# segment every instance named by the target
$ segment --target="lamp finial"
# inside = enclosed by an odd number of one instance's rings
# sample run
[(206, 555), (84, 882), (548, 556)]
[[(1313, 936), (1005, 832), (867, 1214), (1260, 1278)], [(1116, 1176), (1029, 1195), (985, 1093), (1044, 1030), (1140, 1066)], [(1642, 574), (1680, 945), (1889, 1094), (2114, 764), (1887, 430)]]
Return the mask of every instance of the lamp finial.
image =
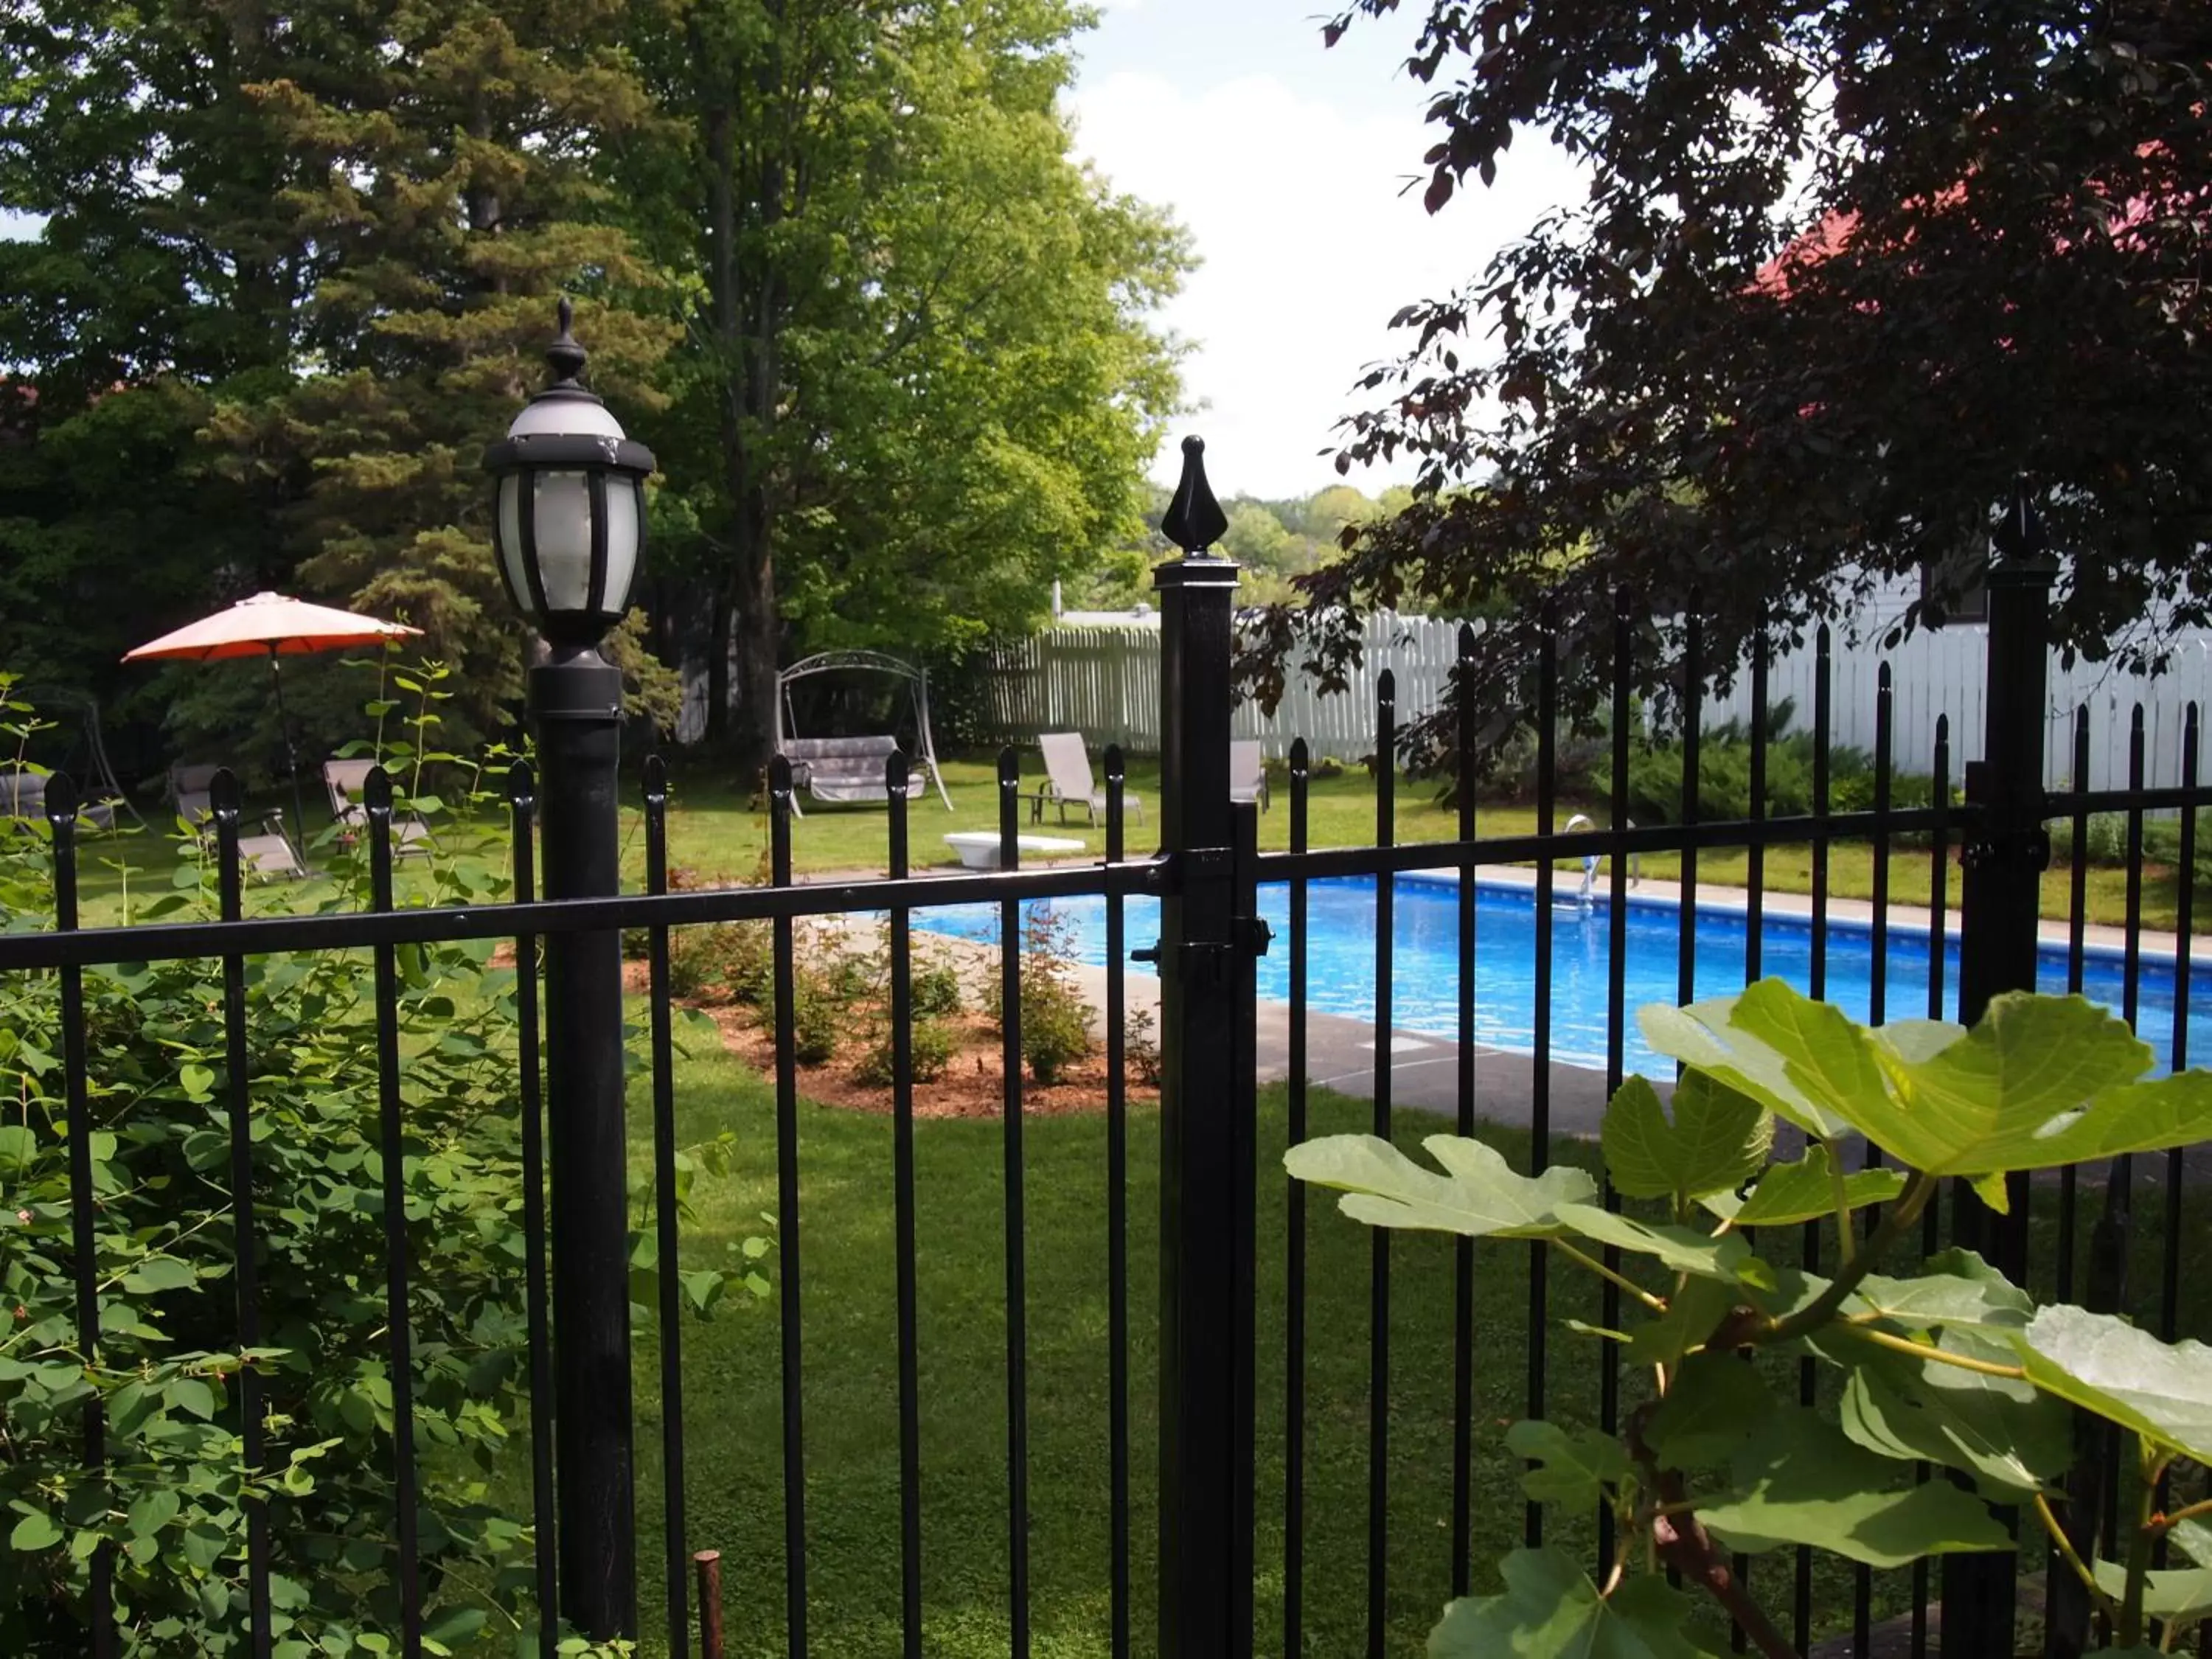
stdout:
[(545, 349), (545, 357), (554, 374), (552, 390), (577, 390), (588, 356), (571, 333), (574, 311), (571, 299), (563, 293), (557, 302), (558, 334)]

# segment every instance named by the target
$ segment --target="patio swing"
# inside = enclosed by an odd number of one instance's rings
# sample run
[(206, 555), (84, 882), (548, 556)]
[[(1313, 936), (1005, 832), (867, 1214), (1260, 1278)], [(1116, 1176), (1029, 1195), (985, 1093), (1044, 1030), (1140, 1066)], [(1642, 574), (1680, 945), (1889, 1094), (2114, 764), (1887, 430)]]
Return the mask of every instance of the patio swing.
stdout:
[[(907, 798), (919, 799), (927, 782), (933, 782), (948, 811), (953, 809), (939, 768), (931, 728), (926, 672), (915, 665), (874, 651), (850, 650), (820, 653), (781, 671), (777, 682), (775, 750), (790, 763), (794, 790), (804, 789), (821, 802), (881, 804), (886, 800), (885, 762), (901, 745), (902, 729), (912, 738), (904, 746), (909, 763)], [(855, 735), (802, 736), (793, 695), (793, 686), (827, 674), (888, 680), (890, 708), (888, 717), (881, 711), (881, 696), (863, 711), (869, 725), (892, 725), (892, 730)]]
[[(70, 732), (70, 742), (55, 769), (69, 774), (79, 784), (82, 820), (96, 829), (112, 828), (118, 810), (126, 812), (143, 827), (145, 821), (118, 781), (105, 744), (97, 700), (85, 693), (59, 687), (25, 687), (21, 695), (35, 707), (67, 710), (62, 724)], [(45, 777), (41, 774), (10, 766), (0, 773), (0, 817), (39, 817), (45, 811)]]

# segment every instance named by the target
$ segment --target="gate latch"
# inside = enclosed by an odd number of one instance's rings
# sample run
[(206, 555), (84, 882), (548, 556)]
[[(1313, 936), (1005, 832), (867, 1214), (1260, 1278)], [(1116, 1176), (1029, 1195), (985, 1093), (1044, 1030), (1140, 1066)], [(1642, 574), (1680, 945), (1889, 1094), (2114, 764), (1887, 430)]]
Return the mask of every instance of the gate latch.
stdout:
[[(1272, 927), (1264, 917), (1234, 917), (1231, 923), (1231, 938), (1226, 941), (1191, 941), (1181, 945), (1182, 962), (1187, 972), (1197, 960), (1210, 962), (1217, 977), (1226, 957), (1234, 953), (1257, 958), (1267, 954), (1273, 938)], [(1152, 945), (1131, 951), (1130, 958), (1133, 962), (1157, 966), (1161, 962), (1163, 944), (1156, 940)]]

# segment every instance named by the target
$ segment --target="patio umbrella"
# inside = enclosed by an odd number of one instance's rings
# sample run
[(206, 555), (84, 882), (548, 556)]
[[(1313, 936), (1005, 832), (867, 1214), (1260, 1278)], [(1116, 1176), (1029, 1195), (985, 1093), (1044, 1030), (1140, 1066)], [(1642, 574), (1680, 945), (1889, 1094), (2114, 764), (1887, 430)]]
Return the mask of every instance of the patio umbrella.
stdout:
[(394, 638), (419, 634), (418, 629), (263, 592), (125, 653), (124, 660), (175, 659), (212, 660), (265, 655), (270, 664), (295, 805), (295, 835), (304, 846), (306, 830), (295, 751), (284, 708), (279, 658), (383, 642)]

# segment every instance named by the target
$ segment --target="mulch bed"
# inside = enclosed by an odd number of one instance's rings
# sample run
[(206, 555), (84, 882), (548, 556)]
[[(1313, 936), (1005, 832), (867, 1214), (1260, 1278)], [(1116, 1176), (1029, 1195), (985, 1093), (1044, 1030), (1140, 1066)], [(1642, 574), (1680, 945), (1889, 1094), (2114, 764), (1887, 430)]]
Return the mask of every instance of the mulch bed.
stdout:
[[(955, 1037), (951, 1060), (938, 1079), (914, 1084), (914, 1109), (916, 1119), (998, 1119), (1005, 1110), (1001, 1036), (987, 1016), (968, 1012), (941, 1020)], [(798, 1091), (808, 1099), (824, 1104), (888, 1116), (895, 1107), (889, 1085), (862, 1082), (854, 1075), (873, 1036), (866, 1032), (867, 1012), (854, 1009), (853, 1040), (826, 1064), (797, 1068)], [(1060, 1081), (1042, 1085), (1024, 1072), (1021, 1082), (1024, 1115), (1047, 1116), (1105, 1112), (1107, 1070), (1103, 1049), (1065, 1069)], [(714, 1022), (726, 1050), (763, 1075), (773, 1076), (775, 1059), (773, 1028), (761, 1010), (733, 1002), (684, 1001)], [(1125, 1094), (1130, 1105), (1156, 1105), (1158, 1090), (1129, 1074)], [(625, 989), (643, 995), (648, 986), (646, 963), (630, 961), (624, 964)]]

